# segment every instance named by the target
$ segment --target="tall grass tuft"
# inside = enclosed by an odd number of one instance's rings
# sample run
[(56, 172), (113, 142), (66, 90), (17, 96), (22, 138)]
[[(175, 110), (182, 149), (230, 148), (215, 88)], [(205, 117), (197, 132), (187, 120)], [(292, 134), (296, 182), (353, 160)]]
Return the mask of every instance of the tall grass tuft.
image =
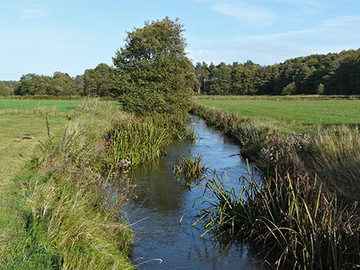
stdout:
[(310, 143), (308, 149), (308, 153), (309, 157), (307, 161), (307, 166), (309, 170), (315, 172), (328, 189), (337, 193), (341, 198), (359, 202), (360, 200), (360, 133), (358, 128), (352, 128), (345, 126), (337, 126), (324, 129), (319, 129), (313, 132), (310, 137)]
[(186, 156), (181, 156), (179, 159), (178, 163), (174, 165), (173, 172), (175, 176), (178, 181), (185, 181), (185, 182), (189, 187), (192, 183), (200, 181), (202, 177), (206, 173), (208, 169), (203, 163), (203, 157), (202, 153), (198, 153), (198, 155), (193, 156), (189, 150), (189, 154)]
[(108, 164), (112, 164), (112, 166), (116, 166), (120, 160), (127, 160), (134, 166), (145, 163), (153, 163), (159, 160), (165, 153), (165, 148), (171, 143), (178, 140), (193, 140), (194, 138), (193, 131), (186, 131), (184, 119), (179, 119), (176, 117), (165, 115), (166, 116), (156, 115), (155, 116), (142, 118), (134, 118), (116, 123), (114, 128), (108, 132), (106, 139), (110, 150), (108, 158)]
[(260, 183), (255, 182), (253, 178), (242, 178), (243, 188), (237, 192), (234, 188), (226, 189), (218, 175), (214, 174), (213, 178), (204, 177), (203, 186), (215, 199), (210, 196), (206, 197), (209, 206), (203, 209), (197, 222), (203, 221), (206, 230), (205, 234), (211, 231), (234, 237), (241, 237), (258, 244), (269, 263), (274, 265), (277, 269), (290, 266), (294, 269), (352, 269), (359, 267), (358, 263), (360, 251), (360, 221), (359, 216), (355, 214), (359, 209), (357, 202), (351, 206), (340, 205), (335, 196), (329, 199), (318, 182), (312, 184), (306, 176), (295, 181), (288, 177), (276, 177)]

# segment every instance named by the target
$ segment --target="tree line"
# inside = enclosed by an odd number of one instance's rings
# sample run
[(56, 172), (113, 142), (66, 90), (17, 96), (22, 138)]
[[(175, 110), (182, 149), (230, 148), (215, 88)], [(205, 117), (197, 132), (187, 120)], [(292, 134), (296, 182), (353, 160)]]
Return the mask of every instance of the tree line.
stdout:
[(33, 73), (27, 74), (22, 76), (19, 81), (11, 85), (8, 92), (17, 95), (39, 95), (62, 96), (85, 96), (89, 95), (96, 96), (110, 96), (110, 92), (112, 88), (113, 77), (112, 76), (115, 69), (105, 64), (100, 64), (94, 69), (87, 69), (84, 74), (74, 77), (72, 77), (66, 73), (56, 72), (51, 76), (38, 75)]
[(0, 81), (0, 97), (6, 97), (14, 94), (14, 87), (16, 83), (16, 81)]
[(351, 95), (360, 95), (360, 49), (345, 51), (323, 55), (316, 54), (305, 57), (299, 57), (287, 60), (283, 63), (266, 66), (261, 66), (250, 61), (240, 64), (237, 62), (230, 64), (221, 63), (218, 65), (204, 63), (197, 63), (195, 66), (195, 73), (198, 80), (197, 93), (212, 95), (256, 95), (321, 94), (334, 95), (332, 94)]
[[(221, 63), (217, 65), (212, 63), (208, 64), (204, 62), (186, 68), (188, 77), (190, 70), (195, 79), (191, 81), (194, 92), (206, 95), (282, 95), (301, 94), (360, 95), (360, 49), (322, 55), (318, 54), (290, 59), (282, 63), (266, 66), (262, 66), (249, 61), (242, 63), (235, 62), (231, 64)], [(0, 82), (0, 96), (17, 95), (90, 96), (99, 96), (116, 97), (130, 87), (128, 81), (142, 80), (143, 88), (138, 90), (137, 96), (146, 99), (150, 102), (149, 95), (155, 95), (153, 88), (166, 87), (162, 78), (180, 75), (177, 68), (184, 64), (180, 63), (171, 70), (163, 69), (170, 63), (153, 64), (153, 55), (149, 55), (134, 66), (128, 65), (126, 61), (133, 58), (126, 56), (125, 52), (121, 55), (117, 54), (114, 58), (114, 67), (103, 63), (92, 69), (86, 69), (83, 75), (72, 77), (65, 73), (55, 72), (52, 77), (34, 74), (27, 74), (22, 76), (19, 82)], [(180, 33), (181, 25), (173, 24), (172, 28)], [(148, 33), (139, 31), (137, 39), (141, 39)], [(128, 46), (136, 46), (131, 41), (132, 36), (128, 36)], [(150, 35), (157, 38), (162, 35), (156, 31)], [(163, 31), (169, 26), (163, 26), (155, 28)], [(134, 48), (141, 52), (147, 54), (143, 48)], [(143, 28), (147, 29), (152, 25), (148, 25)], [(164, 74), (159, 75), (162, 69)], [(150, 38), (145, 42), (151, 42)], [(146, 95), (140, 94), (145, 91)]]

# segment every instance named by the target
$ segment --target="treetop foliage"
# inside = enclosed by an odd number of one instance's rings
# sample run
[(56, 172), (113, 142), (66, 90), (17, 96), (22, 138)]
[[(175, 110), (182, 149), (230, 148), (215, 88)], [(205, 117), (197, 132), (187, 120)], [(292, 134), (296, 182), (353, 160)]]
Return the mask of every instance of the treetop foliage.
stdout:
[(15, 84), (14, 91), (15, 95), (47, 95), (60, 96), (75, 95), (79, 95), (79, 90), (76, 85), (74, 79), (66, 73), (59, 72), (55, 72), (52, 77), (48, 76), (38, 75), (32, 73), (24, 75), (21, 77), (19, 82)]
[(126, 45), (118, 51), (114, 59), (122, 60), (125, 63), (134, 63), (138, 61), (148, 61), (152, 62), (157, 61), (166, 54), (167, 57), (174, 56), (172, 57), (182, 58), (186, 57), (184, 50), (186, 43), (185, 39), (182, 35), (182, 32), (184, 32), (183, 25), (179, 23), (179, 19), (172, 20), (167, 17), (161, 21), (145, 22), (144, 28), (135, 28), (135, 30), (131, 32), (127, 32), (127, 38), (125, 39)]
[(138, 114), (167, 113), (181, 114), (188, 110), (189, 106), (189, 98), (194, 88), (195, 83), (194, 70), (192, 64), (186, 56), (185, 49), (186, 43), (185, 39), (182, 35), (183, 27), (178, 20), (172, 20), (167, 17), (165, 19), (150, 22), (146, 22), (144, 28), (135, 28), (133, 32), (128, 32), (125, 46), (117, 51), (113, 61), (117, 73), (116, 94), (124, 109)]

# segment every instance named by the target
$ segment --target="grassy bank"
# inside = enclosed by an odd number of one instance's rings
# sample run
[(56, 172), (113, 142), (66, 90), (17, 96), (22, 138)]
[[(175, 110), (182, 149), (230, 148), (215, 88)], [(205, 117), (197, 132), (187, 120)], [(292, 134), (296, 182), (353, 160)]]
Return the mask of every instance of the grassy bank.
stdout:
[[(4, 165), (7, 172), (7, 187), (3, 189), (7, 204), (2, 205), (2, 218), (4, 224), (1, 241), (0, 269), (92, 269), (133, 268), (128, 258), (132, 241), (132, 231), (119, 214), (122, 206), (130, 192), (128, 180), (125, 175), (115, 171), (106, 171), (107, 147), (105, 139), (106, 130), (110, 130), (116, 121), (124, 121), (133, 117), (119, 111), (117, 107), (107, 103), (89, 101), (70, 111), (71, 103), (52, 101), (53, 104), (66, 104), (62, 113), (51, 110), (51, 117), (44, 108), (27, 111), (17, 110), (15, 115), (12, 110), (0, 117), (8, 121), (7, 129), (10, 135), (18, 131), (26, 142), (33, 142), (33, 146), (19, 149), (22, 153), (6, 154), (8, 159)], [(19, 154), (25, 156), (17, 168), (22, 166), (25, 160), (29, 160), (32, 153), (36, 155), (24, 169), (12, 172), (11, 162), (19, 162)], [(35, 153), (32, 151), (39, 142), (36, 137), (31, 139), (37, 133), (41, 134), (41, 146)], [(12, 137), (9, 142), (4, 142), (5, 147), (12, 148)], [(31, 107), (32, 101), (22, 101), (25, 106)], [(57, 119), (62, 123), (55, 123), (53, 118)], [(126, 164), (122, 167), (125, 171)]]
[[(13, 135), (17, 129), (20, 138), (28, 142), (28, 138), (41, 131), (41, 146), (26, 167), (20, 170), (25, 161), (29, 159), (36, 145), (35, 140), (31, 148), (27, 147), (18, 149), (27, 153), (15, 172), (7, 165), (19, 161), (17, 152), (5, 155), (8, 160), (4, 163), (6, 181), (2, 190), (2, 198), (7, 198), (2, 203), (0, 215), (2, 225), (0, 251), (0, 269), (129, 269), (133, 268), (129, 259), (132, 241), (132, 231), (122, 213), (122, 206), (132, 198), (133, 187), (127, 175), (130, 167), (146, 162), (156, 162), (165, 152), (165, 147), (172, 141), (188, 137), (184, 123), (175, 117), (156, 116), (144, 118), (138, 118), (131, 114), (120, 111), (116, 103), (91, 100), (78, 105), (70, 111), (59, 112), (40, 107), (31, 111), (13, 110), (0, 114), (0, 119), (8, 121), (8, 133)], [(8, 141), (4, 141), (4, 147), (10, 148), (14, 138), (10, 137)], [(31, 132), (24, 127), (23, 119), (33, 119), (28, 124)], [(42, 120), (37, 122), (37, 117)]]
[[(43, 141), (47, 138), (45, 115), (0, 115), (0, 132), (1, 136), (0, 145), (0, 234), (0, 269), (7, 269), (5, 261), (10, 259), (9, 248), (13, 243), (16, 234), (23, 232), (25, 224), (17, 205), (22, 198), (21, 189), (21, 179), (16, 178), (25, 164), (32, 156), (35, 152), (40, 140)], [(48, 121), (53, 128), (53, 134), (59, 135), (63, 132), (66, 122), (66, 118), (51, 116)]]
[[(358, 203), (360, 199), (359, 167), (360, 163), (360, 136), (359, 129), (341, 125), (321, 127), (315, 124), (318, 128), (311, 130), (295, 120), (293, 125), (303, 126), (299, 129), (285, 128), (282, 122), (262, 120), (258, 118), (194, 104), (192, 112), (203, 117), (210, 123), (237, 140), (241, 144), (243, 153), (254, 161), (264, 173), (266, 179), (260, 185), (251, 179), (243, 179), (244, 188), (240, 191), (225, 190), (217, 176), (207, 181), (206, 188), (211, 189), (218, 200), (209, 199), (208, 208), (204, 209), (202, 218), (207, 229), (231, 236), (245, 238), (262, 246), (269, 262), (279, 268), (291, 266), (296, 269), (351, 269), (359, 267), (358, 262), (360, 258), (360, 220)], [(295, 130), (307, 130), (303, 133), (291, 133)], [(261, 110), (257, 106), (254, 111)]]

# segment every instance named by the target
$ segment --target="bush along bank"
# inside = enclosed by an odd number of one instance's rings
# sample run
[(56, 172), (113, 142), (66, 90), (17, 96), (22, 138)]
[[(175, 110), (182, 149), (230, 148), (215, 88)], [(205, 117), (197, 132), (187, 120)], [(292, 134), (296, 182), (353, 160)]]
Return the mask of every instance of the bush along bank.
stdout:
[[(0, 268), (12, 269), (133, 269), (130, 258), (133, 234), (121, 208), (133, 197), (133, 187), (128, 176), (130, 167), (145, 162), (153, 161), (162, 155), (167, 144), (176, 137), (184, 137), (184, 123), (171, 119), (178, 124), (176, 129), (169, 119), (138, 118), (131, 114), (120, 111), (117, 105), (113, 103), (90, 100), (75, 108), (68, 116), (71, 120), (66, 129), (64, 136), (60, 139), (51, 137), (51, 125), (49, 129), (49, 139), (41, 144), (42, 155), (31, 161), (20, 176), (22, 185), (18, 197), (18, 210), (24, 218), (25, 225), (22, 231), (17, 233), (1, 257)], [(135, 152), (136, 147), (141, 147), (140, 156)]]
[(208, 199), (208, 207), (203, 209), (200, 220), (204, 222), (206, 230), (236, 238), (244, 238), (261, 246), (267, 262), (277, 268), (310, 269), (353, 269), (359, 267), (360, 255), (359, 176), (357, 163), (360, 161), (359, 150), (360, 135), (358, 130), (345, 127), (333, 127), (314, 131), (307, 134), (286, 134), (277, 130), (276, 126), (247, 119), (235, 114), (193, 104), (192, 112), (206, 119), (209, 124), (213, 125), (236, 139), (241, 146), (244, 154), (257, 164), (264, 174), (264, 180), (257, 184), (251, 177), (242, 179), (244, 185), (241, 191), (224, 189), (219, 178), (215, 174), (213, 178), (205, 178), (207, 187), (219, 200)]

